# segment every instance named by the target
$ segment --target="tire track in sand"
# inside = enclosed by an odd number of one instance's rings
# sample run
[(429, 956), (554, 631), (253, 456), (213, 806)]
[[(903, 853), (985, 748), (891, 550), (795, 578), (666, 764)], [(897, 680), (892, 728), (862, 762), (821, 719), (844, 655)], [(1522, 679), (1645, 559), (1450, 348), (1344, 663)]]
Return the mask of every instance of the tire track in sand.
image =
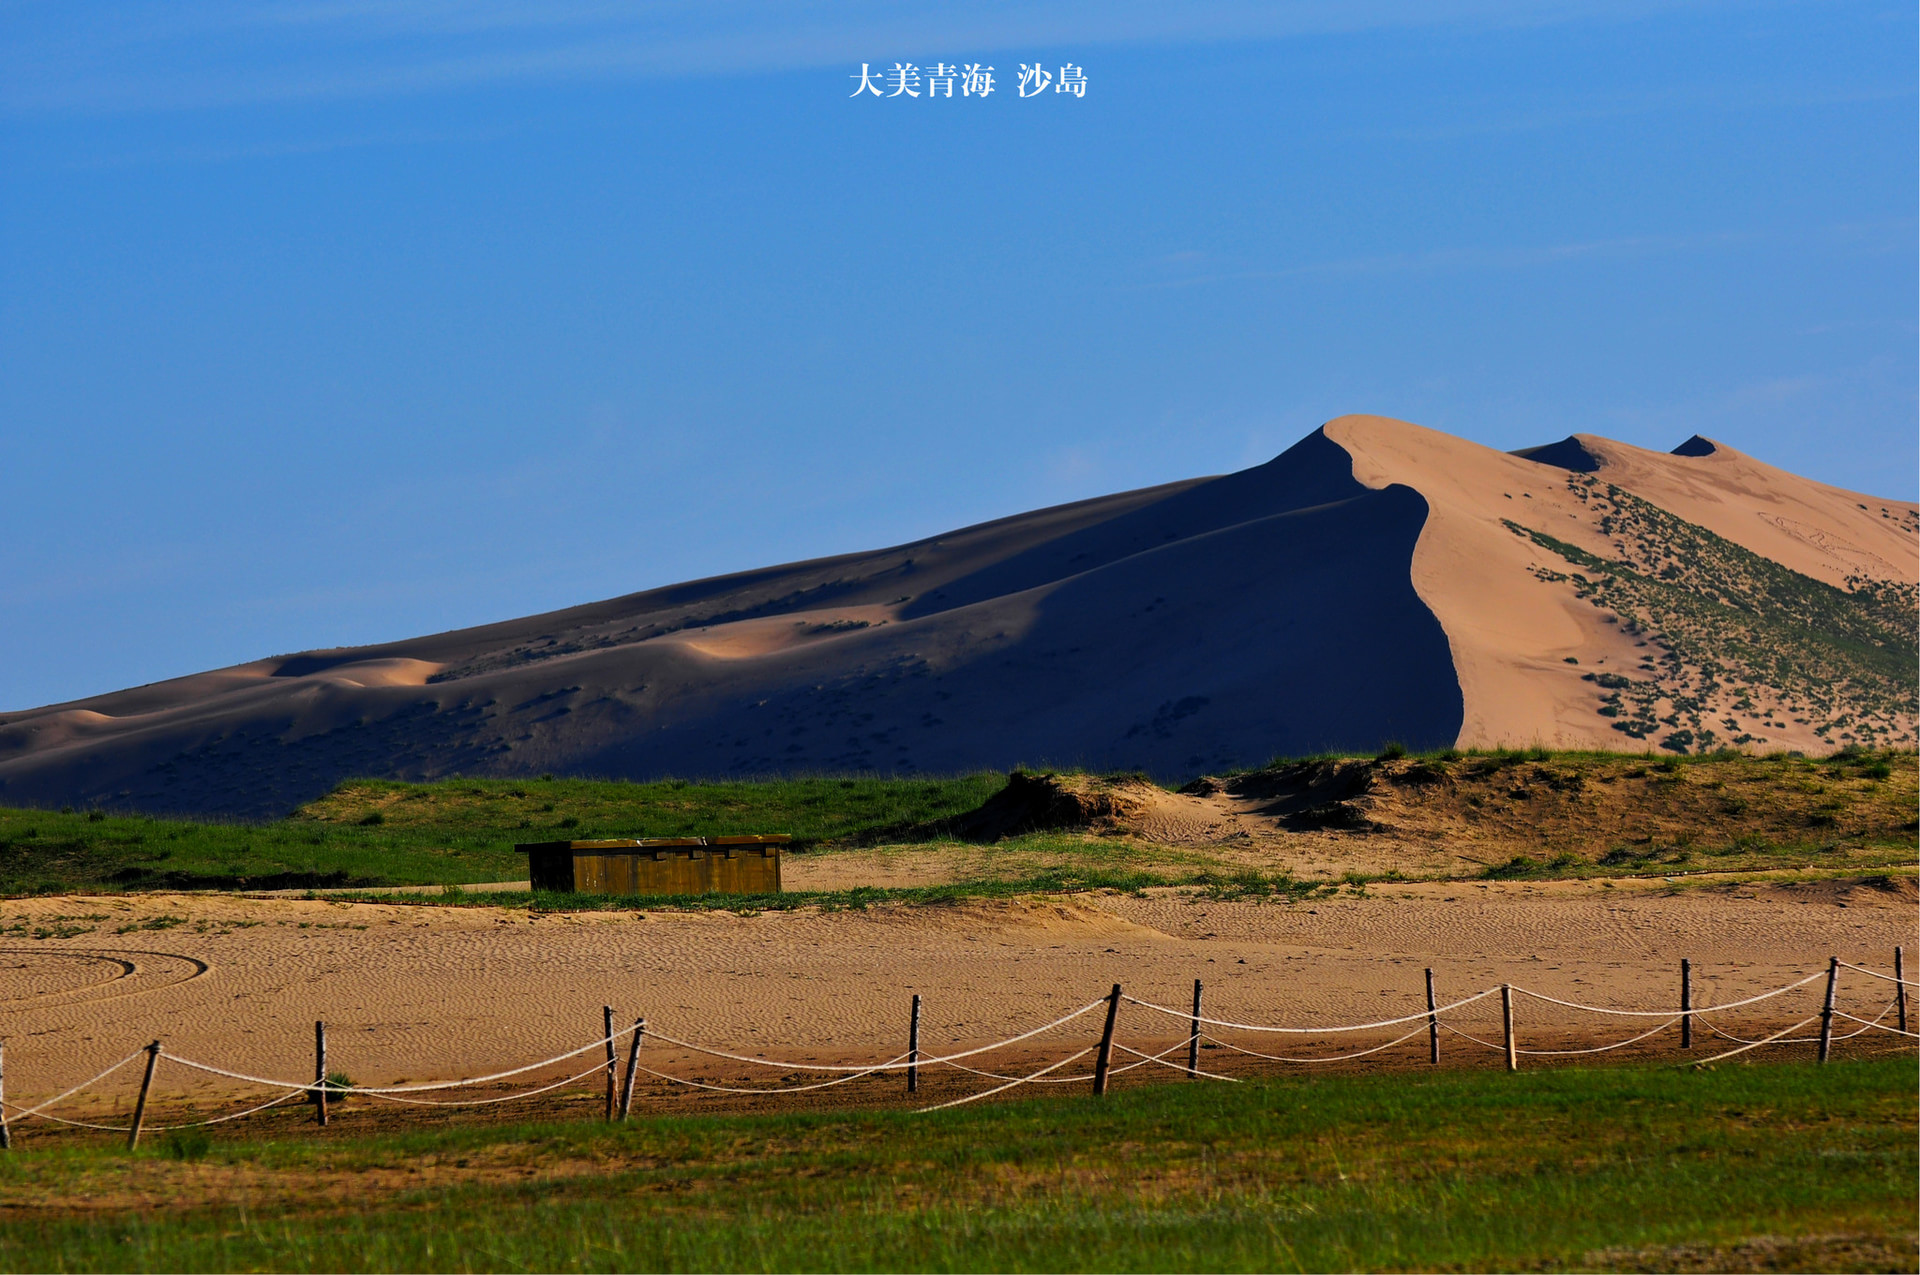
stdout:
[[(22, 995), (0, 996), (0, 1012), (54, 1005), (70, 1006), (99, 1003), (168, 989), (207, 975), (213, 970), (211, 963), (182, 953), (148, 950), (94, 949), (61, 949), (0, 947), (0, 977), (26, 969), (28, 980), (32, 980), (31, 963), (37, 960), (61, 960), (87, 962), (110, 967), (107, 977), (91, 982), (48, 990), (32, 990)], [(7, 958), (27, 957), (27, 963), (15, 964)], [(133, 957), (151, 958), (149, 965), (136, 961)], [(120, 986), (136, 979), (138, 986)]]

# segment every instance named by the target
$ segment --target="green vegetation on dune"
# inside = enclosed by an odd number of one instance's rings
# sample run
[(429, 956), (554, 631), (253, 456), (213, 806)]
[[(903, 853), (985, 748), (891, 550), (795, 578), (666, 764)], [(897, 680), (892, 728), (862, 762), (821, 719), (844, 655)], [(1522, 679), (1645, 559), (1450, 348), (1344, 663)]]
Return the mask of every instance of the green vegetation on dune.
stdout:
[(291, 820), (259, 825), (209, 823), (130, 816), (0, 809), (0, 890), (13, 894), (170, 889), (307, 889), (498, 880), (525, 875), (524, 862), (494, 835), (369, 828), (330, 828)]
[(802, 842), (832, 841), (927, 823), (974, 809), (1002, 787), (1006, 777), (995, 772), (947, 778), (816, 777), (736, 781), (475, 780), (458, 779), (429, 784), (352, 780), (296, 812), (292, 822), (438, 829), (456, 832), (510, 832), (520, 840), (608, 837), (670, 837), (782, 832)]
[(1895, 1057), (1830, 1065), (1780, 1064), (1691, 1072), (1670, 1068), (1332, 1076), (1224, 1085), (1174, 1082), (1091, 1097), (1041, 1099), (948, 1111), (646, 1118), (625, 1127), (591, 1123), (451, 1128), (405, 1134), (283, 1132), (266, 1141), (239, 1131), (128, 1154), (91, 1144), (18, 1150), (0, 1160), (0, 1268), (19, 1270), (940, 1270), (1813, 1269), (1912, 1270), (1916, 1192), (1914, 1061)]
[(1909, 585), (1858, 577), (1844, 590), (1804, 576), (1592, 476), (1571, 475), (1567, 488), (1599, 513), (1600, 530), (1613, 541), (1614, 555), (1606, 558), (1509, 519), (1504, 525), (1564, 560), (1573, 570), (1535, 569), (1540, 580), (1569, 585), (1576, 595), (1615, 618), (1646, 653), (1633, 670), (1587, 673), (1600, 692), (1596, 711), (1622, 733), (1679, 753), (1710, 751), (1719, 744), (1763, 746), (1791, 721), (1812, 723), (1813, 733), (1833, 743), (1912, 745), (1920, 680), (1920, 591)]
[[(868, 854), (877, 872), (904, 855), (928, 856), (892, 876), (941, 882), (920, 888), (842, 889), (760, 898), (653, 899), (648, 906), (756, 907), (858, 906), (871, 901), (936, 902), (966, 897), (1179, 885), (1231, 896), (1296, 898), (1330, 885), (1282, 856), (1261, 858), (1230, 846), (1169, 845), (1078, 829), (1032, 832), (986, 843), (961, 843), (940, 832), (944, 821), (978, 808), (1007, 785), (1002, 775), (976, 775), (944, 779), (831, 778), (721, 783), (548, 780), (352, 781), (286, 819), (264, 824), (217, 824), (78, 811), (0, 810), (0, 893), (19, 894), (169, 889), (325, 889), (478, 884), (526, 879), (526, 862), (515, 842), (780, 831), (798, 837), (801, 855)], [(1821, 760), (1788, 755), (1645, 756), (1532, 749), (1292, 762), (1276, 771), (1338, 771), (1353, 782), (1300, 813), (1310, 825), (1342, 802), (1354, 806), (1350, 846), (1363, 853), (1377, 821), (1394, 837), (1448, 846), (1474, 844), (1490, 876), (1564, 877), (1809, 868), (1870, 874), (1913, 864), (1915, 845), (1914, 801), (1920, 762), (1912, 752), (1848, 750)], [(1348, 884), (1398, 878), (1387, 865), (1360, 871), (1341, 869)], [(536, 906), (627, 906), (624, 902), (535, 896)], [(1267, 782), (1269, 771), (1230, 776), (1225, 785)], [(489, 900), (527, 904), (523, 893)]]
[[(1487, 877), (1570, 878), (1680, 872), (1761, 872), (1797, 868), (1912, 868), (1916, 858), (1916, 760), (1912, 752), (1849, 747), (1821, 759), (1778, 753), (1753, 758), (1730, 750), (1709, 754), (1624, 757), (1618, 754), (1517, 750), (1416, 761), (1406, 776), (1416, 787), (1456, 781), (1455, 804), (1478, 827), (1503, 834), (1510, 843), (1530, 835), (1539, 846), (1487, 870)], [(1639, 814), (1625, 826), (1600, 831), (1595, 814), (1608, 799)]]

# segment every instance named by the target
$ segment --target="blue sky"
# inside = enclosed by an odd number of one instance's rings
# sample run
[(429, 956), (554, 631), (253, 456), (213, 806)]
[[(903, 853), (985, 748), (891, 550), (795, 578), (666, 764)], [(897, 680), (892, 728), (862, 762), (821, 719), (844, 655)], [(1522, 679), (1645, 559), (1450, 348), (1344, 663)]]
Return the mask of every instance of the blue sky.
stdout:
[[(1824, 481), (1909, 500), (1916, 496), (1916, 20), (1911, 4), (1245, 3), (620, 3), (616, 0), (213, 0), (76, 4), (0, 0), (0, 617), (0, 708), (28, 707), (295, 649), (383, 640), (539, 611), (712, 573), (891, 543), (1032, 507), (1262, 462), (1334, 414), (1380, 411), (1510, 449), (1584, 430), (1664, 449), (1697, 431)], [(858, 63), (991, 62), (999, 85), (989, 99), (849, 98)], [(1013, 93), (1021, 61), (1085, 67), (1086, 97)]]

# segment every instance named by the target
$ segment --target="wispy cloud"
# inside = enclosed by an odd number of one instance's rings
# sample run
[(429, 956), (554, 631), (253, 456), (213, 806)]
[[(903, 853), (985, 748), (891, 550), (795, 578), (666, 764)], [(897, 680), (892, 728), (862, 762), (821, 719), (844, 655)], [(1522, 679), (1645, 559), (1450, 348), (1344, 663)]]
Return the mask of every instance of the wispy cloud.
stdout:
[(1196, 42), (1452, 25), (1536, 25), (1588, 19), (1625, 20), (1660, 11), (1722, 6), (1710, 0), (1423, 0), (1052, 0), (1048, 2), (916, 0), (307, 0), (113, 0), (81, 7), (51, 0), (0, 0), (0, 108), (15, 114), (50, 111), (126, 111), (429, 92), (505, 81), (753, 73), (869, 60), (1135, 42)]

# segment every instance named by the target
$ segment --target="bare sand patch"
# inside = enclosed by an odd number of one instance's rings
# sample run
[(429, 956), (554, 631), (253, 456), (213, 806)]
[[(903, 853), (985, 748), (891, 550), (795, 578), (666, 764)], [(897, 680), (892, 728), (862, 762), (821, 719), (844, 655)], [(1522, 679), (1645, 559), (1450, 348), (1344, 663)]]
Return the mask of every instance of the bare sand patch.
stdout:
[(732, 621), (721, 625), (683, 630), (657, 639), (662, 645), (683, 647), (704, 656), (721, 660), (753, 659), (899, 620), (897, 606), (871, 605), (784, 613), (779, 615)]
[[(1824, 968), (1827, 955), (1878, 967), (1917, 936), (1912, 884), (1723, 882), (1693, 887), (1663, 882), (1430, 883), (1379, 887), (1299, 904), (1218, 900), (1178, 890), (746, 915), (636, 911), (549, 914), (520, 909), (173, 895), (13, 900), (5, 911), (40, 923), (73, 916), (68, 937), (9, 943), (0, 954), (0, 998), (10, 1098), (50, 1094), (156, 1037), (170, 1052), (272, 1077), (310, 1074), (313, 1021), (329, 1022), (332, 1066), (367, 1084), (475, 1076), (559, 1053), (597, 1034), (602, 1004), (648, 1018), (653, 1031), (754, 1054), (811, 1060), (886, 1057), (903, 1047), (908, 997), (922, 994), (927, 1048), (984, 1042), (1033, 1027), (1123, 984), (1131, 996), (1184, 1007), (1196, 976), (1206, 981), (1211, 1012), (1256, 1021), (1345, 1023), (1414, 1012), (1423, 1005), (1422, 968), (1434, 967), (1443, 997), (1508, 981), (1565, 999), (1659, 1009), (1676, 1001), (1679, 958), (1692, 958), (1702, 1003), (1724, 1003)], [(1521, 1026), (1538, 1039), (1616, 1030), (1541, 1002), (1525, 1002)], [(1181, 1024), (1129, 1007), (1122, 1028), (1135, 1042), (1178, 1038)], [(208, 1100), (229, 1087), (168, 1069), (167, 1095)], [(1813, 986), (1759, 1016), (1792, 1022), (1818, 1004)], [(1850, 975), (1844, 1004), (1878, 1008), (1883, 988)], [(134, 1076), (85, 1110), (126, 1108)], [(1485, 1001), (1465, 1023), (1494, 1031), (1498, 1013)], [(698, 1067), (699, 1061), (649, 1047), (655, 1065)], [(1098, 1027), (1086, 1019), (1065, 1034), (1079, 1044)]]
[(330, 668), (314, 676), (331, 683), (350, 688), (420, 686), (427, 685), (430, 678), (444, 668), (444, 664), (412, 658), (394, 657), (359, 661)]

